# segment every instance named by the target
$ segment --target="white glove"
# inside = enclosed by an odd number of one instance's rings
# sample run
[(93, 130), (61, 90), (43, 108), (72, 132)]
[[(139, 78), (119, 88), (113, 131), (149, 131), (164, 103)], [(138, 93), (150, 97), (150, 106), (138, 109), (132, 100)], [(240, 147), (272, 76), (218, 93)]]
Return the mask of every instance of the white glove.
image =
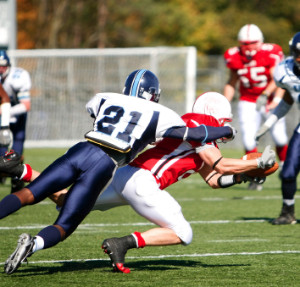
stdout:
[(266, 133), (269, 131), (270, 127), (266, 126), (267, 125), (262, 125), (258, 131), (256, 132), (255, 137), (255, 141), (258, 142), (261, 137)]
[(261, 107), (266, 105), (267, 103), (268, 98), (266, 94), (262, 93), (264, 94), (262, 94), (257, 98), (256, 103), (256, 109), (258, 112), (261, 108)]
[(267, 177), (251, 177), (243, 173), (239, 175), (241, 176), (240, 177), (243, 182), (248, 182), (246, 181), (253, 182), (259, 184), (263, 184), (265, 182), (266, 178)]
[(0, 147), (4, 147), (8, 148), (9, 146), (10, 145), (11, 145), (13, 137), (11, 130), (10, 131), (9, 127), (0, 127)]
[(261, 156), (262, 157), (257, 158), (257, 164), (258, 168), (260, 168), (264, 169), (272, 167), (275, 163), (276, 159), (276, 155), (274, 150), (271, 150), (271, 146), (269, 144), (265, 149)]

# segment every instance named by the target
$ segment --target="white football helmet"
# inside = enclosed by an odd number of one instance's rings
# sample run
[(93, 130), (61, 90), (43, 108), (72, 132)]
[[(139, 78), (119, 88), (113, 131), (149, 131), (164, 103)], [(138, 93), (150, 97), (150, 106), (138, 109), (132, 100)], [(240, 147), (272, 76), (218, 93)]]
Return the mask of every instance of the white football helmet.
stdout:
[(197, 113), (202, 114), (213, 116), (215, 118), (219, 121), (220, 126), (225, 126), (223, 125), (227, 122), (231, 122), (232, 120), (232, 115), (231, 106), (229, 102), (226, 98), (226, 97), (219, 93), (215, 92), (206, 92), (197, 97), (196, 101), (194, 103), (192, 110), (193, 113)]
[(241, 47), (240, 45), (241, 50), (246, 56), (251, 57), (255, 55), (260, 48), (264, 40), (263, 35), (260, 29), (254, 24), (247, 24), (241, 28), (238, 34), (238, 42), (239, 40)]

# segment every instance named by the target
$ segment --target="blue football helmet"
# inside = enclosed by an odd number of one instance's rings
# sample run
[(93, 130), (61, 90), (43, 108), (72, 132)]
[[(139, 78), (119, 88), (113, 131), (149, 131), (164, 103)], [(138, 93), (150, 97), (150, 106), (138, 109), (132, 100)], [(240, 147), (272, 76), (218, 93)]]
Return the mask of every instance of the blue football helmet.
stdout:
[(296, 59), (300, 57), (300, 32), (299, 32), (294, 35), (294, 37), (290, 40), (289, 45), (290, 49), (290, 53), (293, 57), (294, 58), (294, 62), (299, 71), (300, 69), (300, 62), (297, 62)]
[(150, 71), (145, 69), (139, 69), (141, 70), (136, 70), (131, 73), (127, 78), (125, 82), (125, 85), (123, 90), (123, 94), (126, 95), (140, 98), (148, 100), (148, 101), (159, 102), (160, 94), (159, 81), (157, 77)]
[(6, 69), (0, 69), (0, 78), (4, 78), (8, 75), (11, 64), (10, 65), (10, 60), (5, 50), (0, 50), (0, 67), (6, 67)]

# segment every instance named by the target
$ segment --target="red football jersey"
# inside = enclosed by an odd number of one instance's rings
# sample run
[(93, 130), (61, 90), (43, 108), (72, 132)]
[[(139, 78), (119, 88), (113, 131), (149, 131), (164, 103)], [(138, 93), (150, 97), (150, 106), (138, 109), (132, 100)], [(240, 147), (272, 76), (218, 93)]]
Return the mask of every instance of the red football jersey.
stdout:
[[(163, 189), (183, 178), (185, 178), (196, 172), (201, 168), (203, 161), (195, 151), (195, 148), (202, 145), (198, 142), (188, 142), (175, 139), (165, 138), (154, 147), (140, 154), (130, 165), (145, 169), (151, 171), (161, 189)], [(189, 113), (182, 116), (182, 118), (188, 127), (195, 127), (203, 124), (218, 127), (220, 123), (212, 116)], [(208, 143), (213, 145), (218, 146), (214, 143)]]
[(243, 100), (251, 102), (256, 102), (257, 97), (262, 93), (270, 81), (271, 80), (270, 69), (276, 65), (283, 60), (284, 55), (282, 49), (279, 45), (275, 44), (263, 43), (260, 50), (250, 59), (241, 53), (239, 47), (234, 47), (227, 50), (224, 54), (224, 58), (226, 62), (226, 66), (230, 69), (236, 71), (239, 77), (240, 85), (240, 100)]

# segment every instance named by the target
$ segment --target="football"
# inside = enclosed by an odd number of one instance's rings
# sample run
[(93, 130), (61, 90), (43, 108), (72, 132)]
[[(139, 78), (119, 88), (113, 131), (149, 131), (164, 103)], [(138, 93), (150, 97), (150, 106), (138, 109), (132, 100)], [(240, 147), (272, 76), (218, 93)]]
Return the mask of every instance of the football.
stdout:
[[(276, 161), (274, 165), (274, 166), (270, 168), (265, 169), (257, 168), (257, 169), (246, 172), (244, 173), (247, 175), (253, 177), (263, 177), (268, 176), (276, 172), (279, 167), (279, 165)], [(242, 159), (245, 160), (249, 160), (259, 158), (262, 154), (263, 153), (255, 152), (254, 153), (250, 153), (243, 156)]]

